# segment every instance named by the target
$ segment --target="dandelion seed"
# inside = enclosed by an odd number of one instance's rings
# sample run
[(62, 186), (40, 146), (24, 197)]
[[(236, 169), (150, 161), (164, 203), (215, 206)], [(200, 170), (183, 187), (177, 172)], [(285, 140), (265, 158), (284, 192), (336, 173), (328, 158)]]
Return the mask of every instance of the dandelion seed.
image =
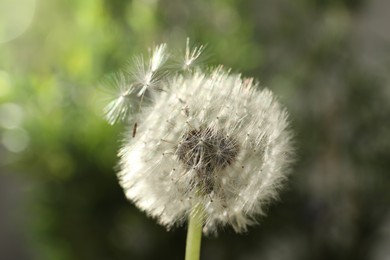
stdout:
[(186, 43), (185, 57), (184, 58), (183, 70), (187, 70), (191, 67), (195, 65), (195, 63), (201, 55), (203, 52), (205, 48), (205, 46), (201, 45), (197, 47), (194, 47), (191, 51), (190, 44), (190, 40), (191, 39), (187, 38)]
[(129, 111), (132, 107), (131, 94), (133, 93), (134, 89), (133, 85), (129, 84), (124, 74), (122, 72), (117, 74), (113, 75), (107, 79), (105, 85), (114, 86), (114, 91), (110, 90), (106, 92), (110, 96), (110, 100), (104, 109), (105, 119), (111, 124), (124, 120), (128, 114)]
[(150, 69), (152, 73), (156, 72), (165, 62), (167, 58), (166, 49), (166, 44), (162, 44), (157, 47), (156, 48), (153, 53), (150, 66)]
[(139, 97), (143, 96), (148, 89), (152, 89), (157, 86), (159, 81), (164, 75), (167, 71), (161, 71), (162, 67), (167, 60), (168, 56), (166, 49), (166, 44), (161, 44), (154, 49), (152, 53), (151, 57), (147, 63), (143, 57), (144, 56), (140, 56), (134, 59), (135, 69), (132, 73), (135, 80), (135, 85), (140, 88), (137, 94), (138, 98)]

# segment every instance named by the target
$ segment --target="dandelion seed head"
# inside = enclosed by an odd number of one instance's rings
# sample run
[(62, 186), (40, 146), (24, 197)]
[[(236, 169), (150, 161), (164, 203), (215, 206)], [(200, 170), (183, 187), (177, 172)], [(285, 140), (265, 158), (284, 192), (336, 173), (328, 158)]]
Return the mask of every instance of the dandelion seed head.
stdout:
[(277, 196), (277, 192), (286, 176), (292, 153), (291, 142), (291, 134), (289, 130), (287, 113), (275, 99), (271, 91), (264, 89), (259, 91), (256, 83), (251, 79), (245, 79), (219, 67), (208, 73), (197, 69), (185, 75), (175, 74), (162, 83), (164, 91), (155, 96), (153, 102), (141, 111), (137, 134), (134, 139), (130, 130), (119, 153), (121, 169), (118, 176), (127, 197), (141, 209), (169, 228), (183, 223), (188, 217), (193, 206), (200, 203), (204, 206), (204, 233), (215, 233), (220, 226), (230, 225), (238, 232), (245, 231), (248, 225), (254, 224), (257, 216), (263, 214), (264, 206)]

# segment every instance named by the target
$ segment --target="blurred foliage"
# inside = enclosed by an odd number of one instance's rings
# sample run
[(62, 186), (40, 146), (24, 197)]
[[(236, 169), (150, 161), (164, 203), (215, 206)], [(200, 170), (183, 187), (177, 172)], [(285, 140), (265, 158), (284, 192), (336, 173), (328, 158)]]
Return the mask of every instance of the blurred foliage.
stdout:
[[(116, 154), (119, 144), (117, 140), (125, 126), (110, 126), (102, 120), (98, 84), (105, 74), (119, 70), (135, 54), (141, 53), (154, 44), (165, 42), (182, 49), (187, 35), (197, 43), (208, 43), (209, 64), (221, 63), (247, 75), (259, 78), (262, 84), (274, 90), (289, 110), (297, 137), (298, 159), (287, 188), (281, 195), (281, 201), (270, 207), (268, 217), (261, 220), (261, 225), (251, 228), (247, 234), (239, 235), (228, 229), (217, 237), (203, 240), (203, 259), (386, 259), (390, 254), (382, 245), (389, 245), (390, 232), (382, 232), (390, 223), (390, 163), (388, 159), (390, 148), (390, 128), (389, 55), (385, 50), (378, 55), (381, 69), (368, 65), (362, 57), (362, 32), (358, 30), (360, 17), (368, 10), (368, 1), (336, 0), (261, 1), (251, 0), (182, 1), (176, 0), (110, 0), (56, 1), (42, 0), (37, 2), (34, 19), (28, 30), (16, 39), (0, 44), (0, 106), (1, 162), (7, 169), (28, 179), (34, 185), (28, 196), (28, 219), (26, 231), (31, 248), (31, 256), (36, 259), (182, 259), (184, 254), (185, 227), (167, 232), (125, 200), (115, 176)], [(389, 42), (383, 44), (388, 51)]]

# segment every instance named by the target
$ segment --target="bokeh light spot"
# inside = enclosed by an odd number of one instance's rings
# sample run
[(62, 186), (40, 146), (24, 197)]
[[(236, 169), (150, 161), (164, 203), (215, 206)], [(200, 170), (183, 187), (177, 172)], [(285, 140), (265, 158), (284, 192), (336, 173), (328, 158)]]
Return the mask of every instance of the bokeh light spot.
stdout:
[(0, 126), (4, 128), (10, 129), (14, 129), (15, 128), (20, 127), (23, 119), (23, 111), (19, 105), (12, 103), (7, 103), (0, 106)]
[(28, 134), (24, 129), (18, 128), (17, 129), (13, 129), (4, 131), (1, 138), (1, 141), (3, 145), (7, 150), (11, 152), (18, 153), (24, 151), (28, 146), (30, 139)]
[(0, 97), (5, 96), (9, 93), (10, 89), (10, 78), (8, 74), (4, 71), (1, 71), (0, 69)]
[(36, 4), (36, 0), (2, 0), (0, 3), (0, 43), (7, 42), (17, 37), (26, 31), (33, 19)]

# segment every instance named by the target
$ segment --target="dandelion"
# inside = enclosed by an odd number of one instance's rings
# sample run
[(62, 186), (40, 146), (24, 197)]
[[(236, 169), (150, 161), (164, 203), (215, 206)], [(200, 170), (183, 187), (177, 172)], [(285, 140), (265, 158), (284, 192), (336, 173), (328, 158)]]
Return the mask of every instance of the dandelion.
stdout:
[[(267, 89), (259, 90), (258, 84), (252, 79), (244, 78), (220, 67), (206, 71), (195, 68), (189, 73), (170, 75), (159, 85), (164, 90), (151, 96), (153, 100), (139, 115), (140, 120), (137, 135), (133, 138), (130, 130), (119, 152), (120, 162), (119, 181), (125, 192), (127, 198), (132, 201), (142, 210), (168, 228), (180, 225), (189, 220), (186, 259), (198, 259), (201, 233), (208, 234), (217, 233), (220, 227), (230, 226), (237, 232), (246, 231), (248, 226), (256, 223), (256, 218), (264, 213), (264, 206), (277, 197), (277, 193), (286, 177), (292, 154), (291, 135), (289, 128), (287, 112), (279, 105), (271, 91)], [(196, 50), (190, 56), (195, 57), (199, 56)]]

